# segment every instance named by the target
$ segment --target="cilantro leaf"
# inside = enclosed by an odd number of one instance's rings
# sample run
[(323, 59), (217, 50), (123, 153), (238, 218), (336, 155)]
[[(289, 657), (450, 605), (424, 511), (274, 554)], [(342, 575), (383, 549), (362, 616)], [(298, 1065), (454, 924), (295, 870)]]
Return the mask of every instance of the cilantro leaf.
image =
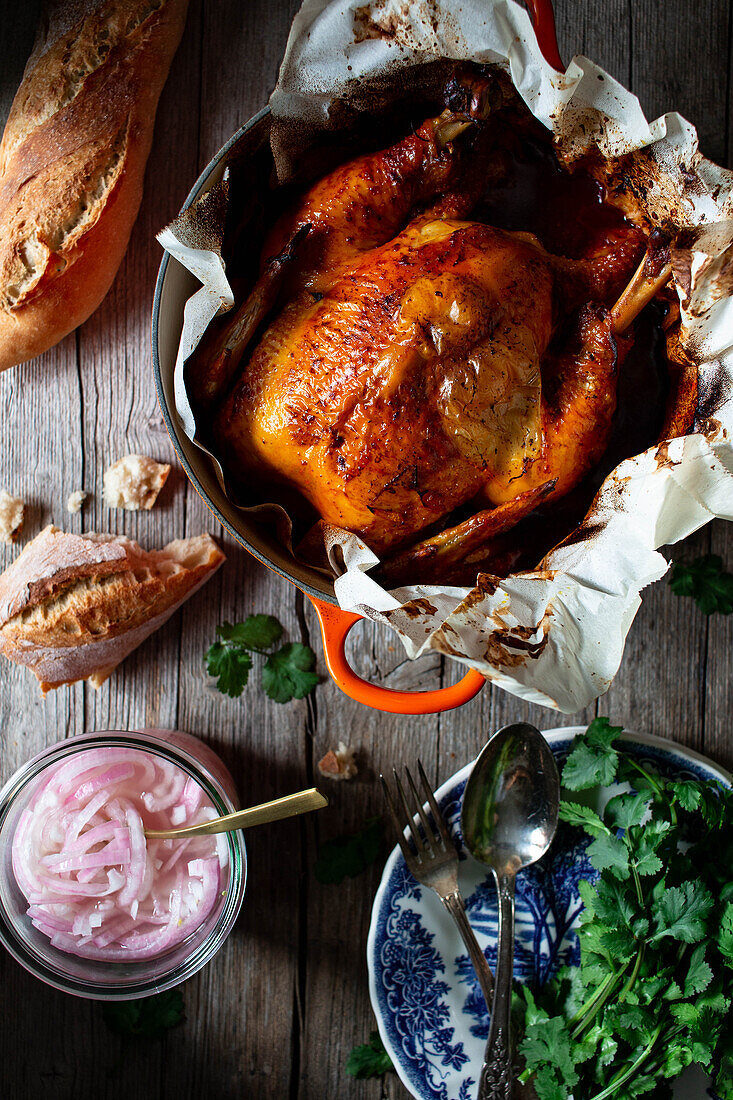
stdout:
[(581, 790), (596, 786), (607, 786), (613, 782), (619, 762), (618, 752), (612, 747), (613, 743), (623, 731), (623, 727), (612, 726), (606, 717), (593, 719), (584, 734), (577, 738), (563, 769), (562, 776), (563, 785), (570, 790)]
[(686, 882), (677, 887), (672, 887), (663, 891), (656, 907), (655, 926), (657, 930), (648, 942), (653, 943), (664, 937), (670, 937), (690, 944), (699, 942), (705, 933), (705, 921), (713, 905), (712, 895), (700, 883)]
[(339, 884), (347, 877), (355, 878), (377, 859), (383, 846), (384, 834), (384, 826), (381, 817), (373, 817), (368, 820), (361, 831), (336, 837), (324, 842), (319, 848), (314, 870), (315, 877), (320, 882), (326, 884)]
[(624, 962), (633, 958), (638, 948), (638, 944), (634, 935), (629, 927), (620, 926), (616, 928), (611, 928), (601, 932), (599, 939), (602, 945), (611, 957)]
[(634, 861), (637, 872), (640, 876), (652, 876), (658, 874), (662, 869), (663, 865), (661, 859), (654, 852), (646, 852)]
[(624, 793), (617, 795), (610, 799), (606, 807), (604, 815), (615, 827), (626, 829), (636, 825), (640, 825), (647, 813), (652, 796), (650, 791), (643, 791), (638, 793)]
[(206, 667), (210, 676), (217, 678), (217, 687), (220, 692), (233, 698), (240, 697), (248, 681), (250, 671), (252, 667), (252, 657), (247, 651), (228, 647), (220, 642), (215, 642), (206, 653)]
[(560, 800), (559, 818), (566, 823), (582, 829), (594, 837), (609, 833), (608, 827), (603, 822), (597, 813), (591, 808), (572, 801)]
[(309, 694), (319, 682), (318, 674), (313, 671), (315, 664), (315, 655), (311, 647), (298, 643), (290, 643), (283, 646), (276, 652), (268, 657), (262, 672), (262, 683), (267, 696), (279, 703), (285, 703), (295, 698), (300, 699)]
[(710, 984), (713, 978), (713, 973), (711, 968), (705, 960), (705, 944), (701, 943), (692, 953), (690, 964), (684, 984), (684, 997), (691, 997), (704, 991)]
[(671, 569), (670, 586), (675, 594), (693, 598), (702, 612), (707, 615), (717, 612), (729, 615), (733, 610), (733, 575), (724, 571), (722, 560), (719, 555), (710, 554), (699, 557), (690, 563), (675, 562)]
[(699, 783), (692, 780), (684, 780), (680, 781), (668, 781), (667, 787), (683, 810), (691, 812), (695, 810), (700, 804), (703, 793)]
[(315, 665), (315, 654), (309, 646), (298, 643), (283, 644), (275, 653), (266, 654), (282, 638), (283, 626), (273, 615), (258, 614), (248, 616), (243, 622), (232, 624), (226, 621), (216, 629), (219, 640), (208, 649), (205, 658), (208, 673), (217, 678), (217, 687), (222, 693), (234, 698), (241, 695), (248, 681), (253, 664), (252, 652), (268, 656), (262, 671), (262, 686), (268, 696), (278, 703), (285, 703), (294, 698), (303, 698), (317, 685), (319, 678), (313, 670)]
[[(566, 1021), (561, 1017), (554, 1017), (531, 1024), (527, 1027), (520, 1049), (529, 1070), (545, 1065), (550, 1064), (561, 1077), (560, 1083), (567, 1086), (565, 1096), (576, 1085), (579, 1079), (572, 1053), (572, 1041)], [(546, 1092), (551, 1095), (551, 1089)]]
[(611, 878), (602, 875), (594, 885), (584, 880), (580, 884), (580, 894), (587, 912), (596, 916), (610, 928), (616, 928), (621, 925), (636, 929), (635, 919), (637, 915), (638, 905), (635, 905), (624, 885)]
[(700, 812), (706, 824), (712, 829), (719, 829), (728, 814), (733, 813), (733, 806), (730, 802), (730, 792), (723, 790), (716, 785), (709, 785), (703, 790), (700, 808)]
[(717, 936), (717, 942), (719, 950), (725, 959), (729, 967), (733, 968), (733, 902), (729, 902), (723, 912)]
[(711, 1010), (706, 1008), (690, 1028), (691, 1048), (694, 1061), (706, 1068), (710, 1067), (714, 1054), (721, 1028), (721, 1020), (715, 1016)]
[(243, 622), (232, 625), (226, 622), (216, 629), (220, 638), (248, 650), (265, 650), (271, 648), (281, 637), (283, 633), (283, 628), (280, 622), (274, 616), (262, 614), (249, 615)]
[(137, 1036), (147, 1038), (156, 1038), (182, 1022), (184, 1017), (182, 992), (178, 989), (173, 989), (143, 999), (104, 1003), (102, 1010), (103, 1021), (113, 1031), (126, 1036)]
[(634, 848), (634, 861), (638, 874), (645, 876), (655, 875), (661, 870), (663, 865), (662, 860), (657, 853), (663, 842), (668, 839), (671, 828), (670, 822), (663, 819), (655, 818), (648, 822), (642, 827), (631, 827), (628, 832), (628, 837)]
[(537, 1072), (533, 1080), (534, 1090), (538, 1100), (567, 1100), (568, 1094), (567, 1088), (562, 1084), (558, 1083), (555, 1071), (547, 1064), (543, 1064)]
[(588, 743), (594, 747), (599, 748), (609, 748), (618, 738), (623, 732), (623, 726), (615, 726), (611, 725), (610, 721), (605, 715), (592, 720), (587, 728), (584, 736)]
[(394, 1069), (391, 1059), (385, 1049), (378, 1032), (373, 1031), (367, 1044), (355, 1046), (350, 1053), (346, 1066), (346, 1072), (357, 1079), (365, 1079), (381, 1075)]
[(612, 835), (608, 834), (599, 837), (590, 844), (587, 850), (587, 855), (594, 867), (599, 871), (608, 870), (618, 878), (625, 878), (629, 872), (629, 849), (622, 839)]
[(615, 775), (618, 758), (617, 754), (611, 749), (598, 750), (582, 742), (575, 747), (566, 761), (562, 774), (562, 783), (567, 789), (576, 791), (598, 786), (605, 786), (612, 783)]
[(664, 1059), (662, 1063), (661, 1070), (662, 1076), (666, 1078), (673, 1078), (679, 1075), (688, 1067), (692, 1064), (692, 1052), (687, 1046), (680, 1042), (671, 1045), (664, 1051)]
[(522, 984), (517, 989), (518, 995), (525, 1001), (525, 1028), (540, 1021), (544, 1021), (549, 1018), (549, 1014), (545, 1009), (538, 1006), (529, 984)]
[(615, 1029), (627, 1042), (632, 1043), (640, 1041), (647, 1042), (654, 1031), (656, 1026), (654, 1015), (649, 1013), (646, 1007), (624, 1001), (620, 1001), (607, 1007), (604, 1023), (611, 1023)]

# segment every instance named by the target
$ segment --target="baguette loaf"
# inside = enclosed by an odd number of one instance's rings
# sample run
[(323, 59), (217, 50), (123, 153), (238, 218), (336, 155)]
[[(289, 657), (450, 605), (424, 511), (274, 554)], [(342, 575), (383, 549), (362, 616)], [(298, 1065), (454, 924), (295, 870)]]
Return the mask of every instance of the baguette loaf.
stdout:
[(96, 534), (72, 535), (49, 525), (23, 551), (13, 564), (0, 576), (0, 652), (9, 659), (32, 669), (44, 691), (87, 678), (98, 688), (122, 660), (160, 626), (213, 574), (226, 558), (208, 534), (171, 542), (162, 551), (147, 551), (126, 537)]
[(0, 146), (0, 370), (25, 361), (53, 346), (94, 312), (110, 287), (123, 256), (140, 203), (145, 166), (151, 143), (157, 102), (183, 30), (187, 0), (54, 0), (41, 30), (10, 113)]

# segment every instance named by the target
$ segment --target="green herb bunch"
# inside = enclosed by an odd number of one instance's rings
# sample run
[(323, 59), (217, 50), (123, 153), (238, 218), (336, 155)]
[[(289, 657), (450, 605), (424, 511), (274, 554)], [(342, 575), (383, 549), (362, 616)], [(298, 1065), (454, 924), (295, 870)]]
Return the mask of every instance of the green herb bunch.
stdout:
[(596, 882), (581, 882), (580, 967), (564, 969), (535, 996), (527, 986), (520, 992), (525, 1033), (519, 1047), (526, 1067), (522, 1080), (531, 1080), (539, 1100), (625, 1100), (646, 1094), (654, 1098), (671, 1097), (671, 1082), (693, 1063), (713, 1076), (719, 1100), (733, 1100), (733, 795), (729, 789), (688, 780), (671, 782), (638, 762), (619, 739), (623, 729), (597, 718), (576, 741), (562, 773), (563, 786), (572, 792), (628, 783), (632, 790), (611, 797), (601, 815), (582, 801), (562, 801), (561, 819), (593, 837), (586, 853), (599, 876)]
[(315, 654), (309, 646), (299, 643), (285, 643), (273, 652), (273, 647), (282, 639), (283, 625), (272, 615), (256, 614), (237, 624), (223, 623), (216, 631), (219, 640), (211, 645), (204, 656), (208, 674), (217, 679), (217, 687), (220, 692), (234, 698), (241, 696), (253, 665), (253, 654), (259, 654), (265, 658), (262, 668), (261, 681), (265, 693), (276, 702), (283, 703), (303, 698), (313, 690), (320, 680), (315, 669)]
[(707, 615), (715, 613), (729, 614), (733, 613), (733, 575), (724, 570), (721, 557), (713, 554), (707, 554), (687, 563), (679, 561), (673, 563), (670, 578), (670, 585), (674, 594), (693, 598), (702, 612)]

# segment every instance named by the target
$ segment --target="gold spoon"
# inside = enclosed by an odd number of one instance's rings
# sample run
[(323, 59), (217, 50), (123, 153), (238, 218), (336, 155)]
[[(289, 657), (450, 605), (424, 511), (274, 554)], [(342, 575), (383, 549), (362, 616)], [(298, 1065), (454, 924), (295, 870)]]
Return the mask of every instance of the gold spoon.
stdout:
[(158, 831), (154, 830), (145, 830), (145, 837), (151, 839), (173, 839), (207, 835), (247, 828), (252, 826), (283, 819), (328, 806), (328, 801), (316, 788), (312, 788), (279, 798), (266, 803), (228, 814), (207, 822)]

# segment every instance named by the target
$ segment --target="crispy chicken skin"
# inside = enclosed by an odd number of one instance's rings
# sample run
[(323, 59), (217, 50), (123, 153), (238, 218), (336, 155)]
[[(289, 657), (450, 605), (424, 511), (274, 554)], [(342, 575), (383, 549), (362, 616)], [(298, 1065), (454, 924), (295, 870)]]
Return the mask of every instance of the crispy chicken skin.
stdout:
[(371, 251), (344, 272), (319, 301), (307, 290), (292, 300), (266, 332), (216, 421), (216, 438), (226, 465), (280, 478), (301, 489), (325, 520), (362, 534), (378, 554), (419, 532), (496, 480), (503, 486), (511, 473), (521, 474), (524, 449), (535, 442), (539, 384), (537, 348), (544, 350), (551, 334), (552, 277), (536, 245), (475, 223), (420, 218), (389, 243)]
[[(456, 507), (475, 501), (477, 516), (437, 539), (438, 553), (456, 553), (515, 523), (539, 501), (568, 493), (603, 455), (614, 414), (617, 350), (607, 306), (638, 260), (640, 236), (635, 231), (578, 262), (549, 254), (532, 234), (499, 230), (469, 217), (492, 169), (492, 122), (473, 123), (489, 109), (484, 87), (464, 120), (447, 110), (389, 149), (355, 159), (319, 181), (272, 229), (263, 249), (261, 281), (225, 331), (217, 333), (194, 362), (191, 377), (212, 408), (214, 445), (223, 462), (243, 486), (281, 483), (301, 492), (325, 521), (357, 532), (383, 558), (435, 530)], [(272, 304), (279, 295), (279, 310), (263, 330), (260, 326)]]
[(576, 352), (552, 363), (551, 393), (543, 402), (540, 365), (553, 333), (554, 270), (551, 259), (530, 235), (506, 233), (480, 223), (420, 217), (387, 244), (366, 253), (321, 296), (305, 290), (288, 303), (264, 335), (215, 423), (216, 441), (226, 465), (284, 481), (300, 489), (326, 521), (358, 532), (379, 555), (412, 537), (476, 495), (486, 504), (502, 505), (527, 490), (555, 479), (558, 492), (570, 488), (599, 456), (614, 409), (615, 346), (602, 309), (584, 318)]

